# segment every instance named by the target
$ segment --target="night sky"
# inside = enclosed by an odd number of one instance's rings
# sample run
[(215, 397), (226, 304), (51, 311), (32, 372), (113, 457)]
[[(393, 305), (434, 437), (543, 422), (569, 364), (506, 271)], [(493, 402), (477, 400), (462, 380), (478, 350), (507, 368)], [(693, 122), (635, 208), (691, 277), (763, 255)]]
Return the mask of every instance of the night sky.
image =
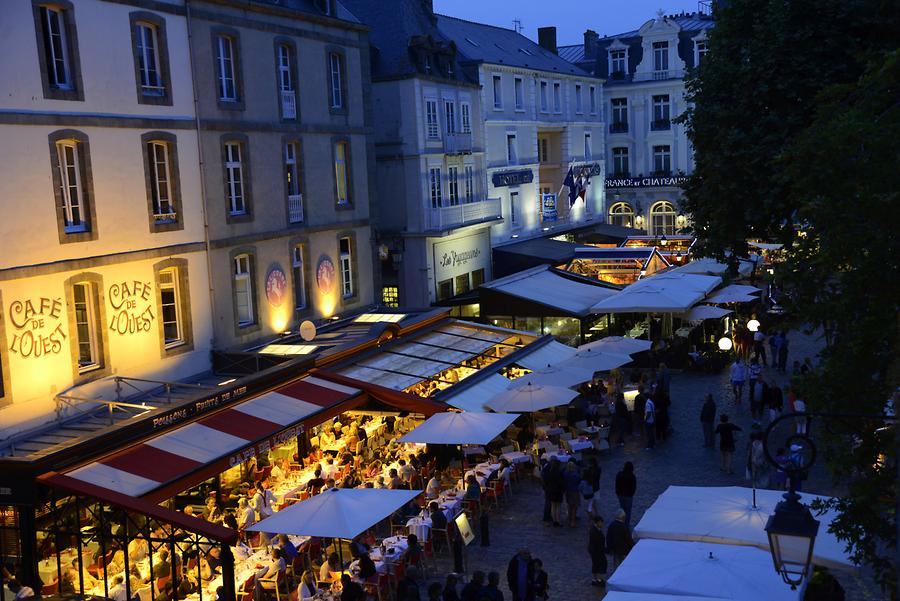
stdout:
[(533, 40), (537, 40), (537, 27), (556, 25), (558, 45), (582, 44), (585, 29), (591, 28), (602, 36), (616, 34), (638, 29), (644, 22), (654, 17), (660, 8), (668, 14), (697, 11), (698, 0), (434, 0), (435, 12), (512, 29), (514, 18), (520, 19), (523, 27), (522, 33)]

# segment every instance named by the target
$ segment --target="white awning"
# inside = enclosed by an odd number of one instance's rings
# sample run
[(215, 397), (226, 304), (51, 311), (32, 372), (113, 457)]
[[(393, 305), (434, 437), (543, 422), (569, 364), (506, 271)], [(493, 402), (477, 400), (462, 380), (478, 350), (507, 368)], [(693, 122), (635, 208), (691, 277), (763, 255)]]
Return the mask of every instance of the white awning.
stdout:
[(579, 352), (589, 350), (589, 349), (606, 353), (633, 355), (640, 352), (649, 351), (652, 345), (651, 341), (618, 336), (608, 336), (598, 340), (577, 347)]
[(510, 413), (529, 413), (553, 407), (569, 404), (579, 393), (567, 388), (527, 383), (525, 385), (511, 388), (492, 399), (486, 406), (495, 411)]
[(698, 305), (694, 307), (683, 316), (683, 319), (687, 321), (701, 321), (709, 319), (716, 319), (721, 318), (733, 312), (733, 311), (712, 306), (706, 305)]
[(520, 359), (517, 359), (516, 363), (530, 370), (538, 370), (550, 365), (572, 358), (576, 354), (576, 349), (556, 341), (552, 341), (541, 346)]
[(493, 374), (482, 381), (465, 389), (450, 397), (443, 399), (447, 404), (465, 411), (478, 412), (485, 412), (484, 404), (491, 400), (495, 396), (505, 391), (508, 387), (511, 381), (504, 376), (497, 374)]
[[(705, 257), (692, 260), (684, 265), (671, 270), (674, 272), (715, 275), (722, 275), (726, 273), (729, 267), (727, 263), (723, 263), (709, 257)], [(745, 259), (739, 259), (737, 265), (738, 273), (745, 276), (749, 275), (753, 270), (753, 262)]]
[(780, 250), (784, 244), (776, 243), (749, 242), (748, 242), (748, 245), (764, 250)]
[(719, 276), (700, 275), (673, 271), (658, 274), (640, 280), (622, 290), (619, 294), (597, 304), (593, 308), (594, 313), (684, 313), (701, 300), (712, 290), (722, 282)]
[(737, 285), (733, 284), (724, 287), (715, 291), (708, 295), (705, 302), (713, 304), (726, 303), (738, 303), (759, 301), (759, 297), (753, 296), (762, 290), (753, 286), (743, 285)]
[(528, 301), (559, 309), (570, 315), (585, 316), (591, 314), (591, 307), (602, 300), (618, 294), (619, 290), (602, 285), (581, 281), (577, 278), (566, 276), (546, 265), (541, 265), (482, 285), (481, 288), (495, 291), (524, 299)]

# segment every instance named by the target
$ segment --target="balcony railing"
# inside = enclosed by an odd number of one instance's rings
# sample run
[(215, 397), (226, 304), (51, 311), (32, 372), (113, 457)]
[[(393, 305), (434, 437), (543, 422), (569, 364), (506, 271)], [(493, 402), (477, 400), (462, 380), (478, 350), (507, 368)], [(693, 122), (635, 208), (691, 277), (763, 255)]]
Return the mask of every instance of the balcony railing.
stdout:
[(609, 128), (611, 133), (628, 133), (628, 122), (614, 122), (610, 124)]
[(482, 222), (501, 218), (501, 203), (500, 198), (489, 198), (482, 201), (435, 208), (426, 209), (427, 230), (444, 230), (472, 223)]
[(289, 223), (302, 223), (304, 220), (304, 216), (302, 200), (302, 194), (288, 195), (288, 203)]
[(282, 115), (283, 119), (296, 119), (296, 93), (292, 90), (281, 90)]
[(659, 119), (651, 121), (650, 128), (653, 131), (662, 131), (671, 129), (671, 123), (670, 119)]
[(472, 133), (460, 133), (445, 133), (443, 139), (443, 149), (445, 154), (463, 154), (472, 152)]
[(656, 178), (671, 177), (672, 175), (671, 170), (657, 170), (655, 171), (651, 171), (650, 176)]
[(661, 80), (683, 78), (685, 74), (683, 70), (670, 69), (666, 70), (659, 70), (634, 74), (633, 81), (656, 81)]

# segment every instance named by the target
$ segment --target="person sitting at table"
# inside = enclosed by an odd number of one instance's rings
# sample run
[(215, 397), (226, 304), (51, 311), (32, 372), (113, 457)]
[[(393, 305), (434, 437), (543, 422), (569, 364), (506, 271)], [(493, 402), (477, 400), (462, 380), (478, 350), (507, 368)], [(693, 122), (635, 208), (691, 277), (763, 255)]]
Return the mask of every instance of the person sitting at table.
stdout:
[(386, 485), (384, 476), (378, 476), (373, 486), (373, 488), (378, 489), (383, 489), (387, 488), (387, 483)]
[(358, 583), (354, 582), (349, 574), (342, 574), (340, 579), (342, 592), (341, 591), (340, 601), (365, 601), (366, 597), (366, 594), (364, 590)]
[(286, 475), (289, 473), (290, 469), (286, 459), (284, 460), (278, 460), (274, 462), (269, 477), (273, 482), (279, 482), (285, 479)]
[(343, 451), (345, 452), (341, 455), (340, 464), (342, 466), (352, 465), (355, 460), (354, 454), (349, 451)]
[[(207, 498), (206, 507), (204, 514), (206, 520), (213, 523), (221, 523), (223, 516), (222, 512), (217, 503), (215, 495), (212, 495)], [(129, 555), (131, 552), (129, 548)]]
[(338, 470), (334, 462), (335, 461), (333, 457), (329, 456), (323, 461), (321, 465), (322, 477), (326, 479), (330, 478), (334, 478)]
[(471, 501), (479, 501), (481, 494), (481, 488), (474, 474), (469, 474), (466, 479), (466, 490), (464, 496), (464, 500)]
[(152, 573), (148, 575), (148, 577), (144, 579), (144, 583), (157, 580), (161, 578), (166, 578), (171, 576), (171, 564), (169, 560), (169, 550), (163, 547), (159, 552), (157, 557), (151, 559), (153, 566)]
[(149, 553), (149, 545), (146, 539), (142, 538), (133, 538), (128, 545), (128, 554), (130, 562), (139, 562), (146, 558)]
[(369, 555), (368, 551), (359, 554), (358, 558), (359, 576), (360, 580), (366, 581), (377, 573), (376, 565)]
[(355, 488), (359, 486), (361, 482), (356, 474), (356, 470), (351, 470), (343, 479), (341, 483), (341, 488)]
[(432, 523), (431, 529), (446, 530), (448, 525), (448, 520), (445, 514), (436, 501), (431, 501), (428, 506), (430, 518)]
[(230, 509), (223, 512), (222, 525), (235, 530), (239, 529), (235, 512)]
[(199, 560), (200, 575), (201, 579), (204, 583), (208, 583), (215, 578), (216, 574), (214, 570), (206, 557), (201, 556)]
[(505, 487), (509, 487), (512, 472), (511, 463), (505, 458), (501, 458), (499, 464), (500, 464), (500, 468), (497, 475), (498, 479), (502, 481)]
[(319, 581), (330, 582), (337, 580), (342, 571), (342, 568), (338, 554), (336, 552), (332, 552), (328, 557), (326, 562), (323, 563), (320, 569), (319, 577)]
[(311, 570), (305, 570), (302, 575), (298, 589), (298, 601), (311, 601), (322, 591), (317, 586), (314, 574)]
[(221, 549), (217, 544), (209, 548), (206, 559), (212, 571), (215, 572), (218, 570), (222, 563), (220, 557)]
[(418, 538), (416, 534), (408, 534), (407, 541), (408, 546), (405, 557), (407, 564), (415, 566), (419, 565), (424, 556), (424, 552), (422, 546), (418, 543)]
[(317, 467), (312, 478), (306, 482), (305, 489), (311, 493), (309, 494), (317, 494), (326, 483), (322, 476), (322, 471), (320, 467)]
[(239, 529), (245, 529), (255, 523), (255, 513), (252, 507), (251, 508), (246, 497), (242, 497), (238, 503), (238, 510), (236, 516)]
[(396, 598), (400, 600), (421, 599), (421, 595), (418, 568), (414, 565), (409, 565), (406, 570), (406, 577), (397, 583)]
[(365, 442), (368, 438), (368, 434), (364, 427), (363, 427), (361, 423), (357, 423), (356, 430), (357, 438), (361, 441)]
[(366, 479), (370, 479), (374, 478), (382, 472), (382, 464), (380, 460), (375, 460), (370, 463), (366, 469), (364, 473)]
[(438, 497), (441, 491), (441, 483), (440, 472), (434, 471), (431, 475), (431, 479), (429, 480), (425, 490), (426, 499), (433, 499)]
[(279, 573), (283, 573), (286, 568), (286, 564), (280, 548), (272, 548), (272, 554), (269, 563), (258, 568), (255, 575), (257, 587), (260, 594), (255, 598), (260, 599), (263, 591), (273, 591), (278, 584), (277, 580)]
[(389, 472), (389, 479), (388, 488), (392, 490), (403, 489), (403, 483), (398, 474), (398, 470), (393, 468)]
[(171, 581), (167, 581), (164, 586), (163, 591), (158, 592), (155, 597), (155, 601), (173, 601), (173, 586)]
[(348, 431), (344, 437), (348, 449), (355, 452), (357, 445), (360, 441), (360, 440), (357, 434), (357, 427), (354, 425), (350, 425)]
[(410, 490), (420, 490), (424, 489), (424, 484), (421, 476), (418, 471), (413, 471), (413, 472), (409, 480), (408, 485)]
[(75, 578), (71, 570), (67, 570), (63, 573), (59, 588), (59, 593), (61, 597), (73, 596), (81, 593), (76, 589)]
[(298, 556), (298, 551), (296, 547), (289, 539), (287, 535), (283, 534), (278, 534), (277, 539), (277, 547), (281, 550), (282, 554), (287, 562), (292, 562)]
[(403, 482), (407, 483), (411, 480), (412, 475), (415, 471), (415, 468), (407, 463), (406, 459), (400, 459), (398, 462), (399, 470), (398, 468), (398, 473)]

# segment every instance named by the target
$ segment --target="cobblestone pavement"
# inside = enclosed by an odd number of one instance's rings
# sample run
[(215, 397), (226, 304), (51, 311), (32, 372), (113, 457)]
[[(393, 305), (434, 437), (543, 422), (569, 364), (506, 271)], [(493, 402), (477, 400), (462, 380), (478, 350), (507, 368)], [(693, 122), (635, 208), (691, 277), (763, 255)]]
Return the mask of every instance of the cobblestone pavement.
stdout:
[[(608, 524), (619, 507), (614, 492), (614, 478), (624, 461), (633, 461), (637, 479), (637, 493), (634, 500), (632, 526), (639, 521), (644, 512), (669, 485), (712, 486), (748, 486), (739, 456), (746, 444), (751, 422), (746, 399), (742, 408), (734, 409), (727, 372), (718, 374), (674, 373), (671, 384), (672, 407), (670, 413), (675, 434), (651, 451), (645, 450), (641, 440), (635, 439), (600, 456), (602, 472), (599, 506)], [(550, 597), (555, 601), (577, 601), (603, 598), (605, 589), (590, 586), (590, 562), (587, 552), (587, 523), (582, 509), (576, 529), (547, 527), (542, 523), (543, 494), (537, 481), (524, 481), (514, 485), (514, 498), (490, 516), (490, 547), (481, 547), (476, 539), (468, 549), (468, 572), (477, 569), (500, 572), (505, 599), (511, 598), (505, 583), (506, 564), (519, 547), (528, 547), (533, 555), (542, 559), (551, 583)], [(702, 448), (703, 437), (699, 421), (699, 413), (703, 395), (712, 392), (721, 413), (726, 412), (745, 430), (738, 435), (734, 476), (719, 471), (719, 450)], [(884, 599), (883, 595), (865, 573), (855, 572), (851, 574), (835, 574), (846, 589), (848, 601)], [(789, 335), (792, 353), (790, 360), (814, 357), (819, 344), (818, 339), (792, 331)], [(840, 491), (830, 481), (822, 465), (818, 465), (803, 490), (823, 494), (835, 494)], [(445, 575), (451, 568), (449, 558), (439, 555), (437, 575)], [(766, 368), (764, 374), (783, 384), (787, 379)]]

